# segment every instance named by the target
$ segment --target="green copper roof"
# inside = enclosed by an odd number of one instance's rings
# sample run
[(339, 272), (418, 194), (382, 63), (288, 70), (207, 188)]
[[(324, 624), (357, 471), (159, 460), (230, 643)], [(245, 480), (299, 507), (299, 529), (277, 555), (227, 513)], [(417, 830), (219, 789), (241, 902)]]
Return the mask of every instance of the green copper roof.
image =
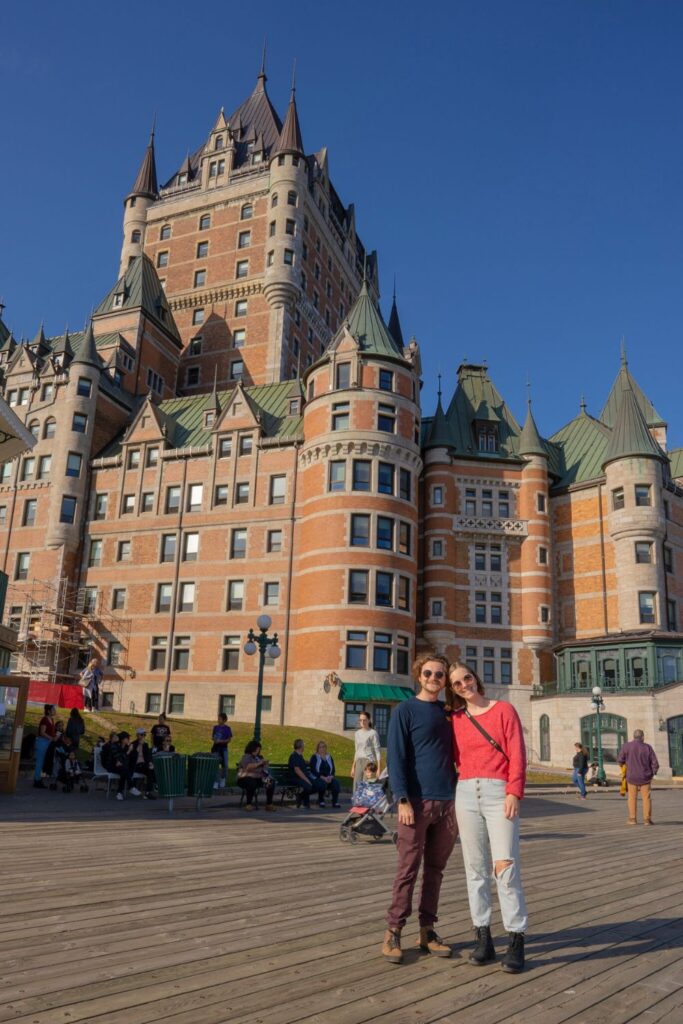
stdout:
[[(378, 308), (368, 292), (367, 284), (364, 280), (359, 294), (347, 317), (348, 330), (358, 342), (361, 352), (382, 356), (399, 357), (404, 360), (404, 353), (384, 323)], [(343, 323), (331, 343), (333, 347), (336, 340), (343, 336), (344, 325)]]
[(670, 465), (671, 476), (676, 480), (683, 478), (683, 448), (676, 449), (672, 449), (668, 454)]
[(541, 455), (547, 458), (548, 454), (545, 445), (540, 436), (531, 409), (531, 403), (529, 400), (528, 405), (527, 415), (519, 440), (518, 449), (519, 455)]
[[(181, 344), (180, 337), (164, 291), (155, 268), (147, 256), (141, 254), (133, 259), (126, 271), (125, 275), (119, 280), (96, 309), (95, 315), (103, 314), (128, 309), (140, 308), (147, 314), (163, 325), (167, 332)], [(115, 305), (116, 295), (124, 297)]]
[(622, 377), (622, 390), (617, 400), (616, 412), (611, 437), (603, 458), (603, 466), (613, 461), (631, 456), (642, 456), (663, 459), (664, 455), (651, 434), (643, 412), (631, 384), (630, 376), (627, 371)]
[(454, 444), (447, 420), (441, 402), (441, 396), (439, 392), (436, 412), (433, 418), (428, 421), (428, 430), (424, 436), (423, 447), (425, 449), (441, 447), (453, 448)]
[(613, 427), (616, 420), (616, 414), (620, 396), (626, 386), (630, 385), (640, 409), (648, 426), (655, 426), (666, 425), (666, 421), (661, 417), (650, 400), (645, 395), (629, 371), (625, 355), (622, 355), (622, 364), (599, 418), (609, 427)]
[(342, 701), (366, 703), (380, 701), (398, 702), (415, 696), (413, 688), (382, 684), (369, 683), (342, 683), (339, 689), (338, 699)]
[[(518, 455), (519, 425), (490, 379), (486, 367), (463, 363), (458, 370), (458, 384), (445, 416), (454, 450), (460, 456), (499, 460), (513, 458), (516, 462)], [(496, 452), (479, 452), (474, 425), (478, 417), (498, 426), (498, 448)]]
[(583, 405), (580, 414), (550, 439), (557, 454), (557, 461), (551, 467), (557, 478), (553, 489), (561, 489), (571, 485), (601, 478), (604, 455), (610, 440), (610, 430), (600, 421), (590, 416)]

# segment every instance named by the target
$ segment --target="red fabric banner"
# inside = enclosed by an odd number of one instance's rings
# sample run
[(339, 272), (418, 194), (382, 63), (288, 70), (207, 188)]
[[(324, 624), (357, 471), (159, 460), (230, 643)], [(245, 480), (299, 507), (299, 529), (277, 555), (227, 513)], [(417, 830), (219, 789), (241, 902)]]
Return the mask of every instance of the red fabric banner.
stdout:
[(31, 680), (29, 684), (28, 701), (45, 704), (53, 704), (60, 708), (69, 709), (75, 707), (82, 710), (84, 706), (83, 688), (79, 685), (53, 683), (37, 680)]

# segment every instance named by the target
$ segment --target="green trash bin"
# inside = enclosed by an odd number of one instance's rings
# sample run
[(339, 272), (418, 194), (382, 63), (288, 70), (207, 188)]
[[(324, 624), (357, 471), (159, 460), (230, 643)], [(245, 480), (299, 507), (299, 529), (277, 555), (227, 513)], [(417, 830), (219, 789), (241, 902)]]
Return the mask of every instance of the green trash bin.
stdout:
[(152, 756), (156, 779), (160, 797), (169, 799), (169, 812), (173, 811), (173, 800), (177, 797), (184, 796), (186, 791), (187, 756), (174, 753), (156, 753)]
[(218, 779), (219, 760), (214, 754), (201, 752), (188, 756), (188, 795), (196, 798), (198, 807), (202, 798), (212, 796), (214, 789), (214, 784)]

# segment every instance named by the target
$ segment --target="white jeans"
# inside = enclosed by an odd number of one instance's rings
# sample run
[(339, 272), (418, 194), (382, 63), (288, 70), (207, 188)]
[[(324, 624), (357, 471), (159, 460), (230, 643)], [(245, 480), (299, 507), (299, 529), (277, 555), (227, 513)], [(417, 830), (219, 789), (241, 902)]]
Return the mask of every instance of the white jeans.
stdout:
[[(506, 782), (494, 779), (470, 779), (457, 782), (455, 808), (466, 874), (468, 897), (473, 924), (477, 927), (490, 926), (492, 903), (492, 879), (495, 879), (504, 927), (509, 932), (526, 932), (528, 920), (519, 866), (519, 817), (509, 820), (504, 815)], [(492, 870), (495, 861), (511, 861), (510, 865), (497, 874)]]

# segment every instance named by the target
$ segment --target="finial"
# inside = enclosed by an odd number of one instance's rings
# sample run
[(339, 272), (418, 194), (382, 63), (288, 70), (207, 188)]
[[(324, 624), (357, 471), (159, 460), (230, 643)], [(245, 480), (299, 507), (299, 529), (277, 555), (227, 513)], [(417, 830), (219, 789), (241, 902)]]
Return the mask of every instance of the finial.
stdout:
[(156, 124), (157, 116), (157, 112), (155, 109), (153, 116), (152, 126), (150, 136), (150, 144), (152, 144), (155, 136)]
[(297, 358), (296, 379), (300, 379), (300, 370), (301, 352), (299, 348), (299, 352), (297, 354)]
[(586, 403), (584, 394), (581, 394), (580, 403), (580, 412), (585, 414), (586, 412)]
[(267, 36), (264, 36), (263, 48), (262, 53), (262, 59), (260, 71), (258, 77), (263, 79), (265, 81), (267, 76), (266, 75), (266, 63), (267, 41)]
[(293, 100), (296, 90), (296, 67), (297, 61), (294, 57), (292, 75), (291, 94)]
[(393, 281), (393, 301), (395, 305), (396, 299), (396, 275), (394, 272)]
[(621, 341), (621, 363), (624, 368), (628, 368), (628, 363), (626, 353), (625, 337), (622, 334)]
[(214, 391), (216, 391), (217, 385), (217, 363), (214, 368), (214, 382), (213, 387)]
[(367, 253), (364, 249), (363, 262), (363, 283), (367, 284)]
[(441, 386), (442, 376), (440, 371), (437, 376), (438, 380), (438, 388), (437, 392), (439, 404), (441, 402), (442, 392)]
[(526, 385), (527, 393), (527, 403), (529, 410), (531, 407), (531, 384), (528, 373), (527, 375)]

